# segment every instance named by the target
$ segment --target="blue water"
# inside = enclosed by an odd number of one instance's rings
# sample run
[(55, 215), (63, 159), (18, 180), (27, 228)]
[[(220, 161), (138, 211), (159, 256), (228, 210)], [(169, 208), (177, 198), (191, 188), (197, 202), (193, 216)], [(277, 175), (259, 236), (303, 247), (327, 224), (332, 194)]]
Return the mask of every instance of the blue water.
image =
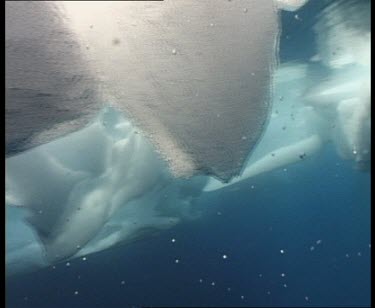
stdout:
[[(204, 195), (199, 205), (207, 209), (203, 219), (186, 223), (147, 239), (122, 247), (88, 256), (86, 262), (80, 259), (72, 261), (70, 268), (63, 264), (31, 274), (11, 278), (7, 280), (7, 307), (108, 307), (173, 306), (324, 306), (370, 306), (370, 174), (353, 171), (352, 166), (339, 159), (331, 148), (327, 148), (323, 153), (302, 164), (289, 167), (241, 184), (238, 189)], [(77, 289), (79, 294), (73, 295)]]

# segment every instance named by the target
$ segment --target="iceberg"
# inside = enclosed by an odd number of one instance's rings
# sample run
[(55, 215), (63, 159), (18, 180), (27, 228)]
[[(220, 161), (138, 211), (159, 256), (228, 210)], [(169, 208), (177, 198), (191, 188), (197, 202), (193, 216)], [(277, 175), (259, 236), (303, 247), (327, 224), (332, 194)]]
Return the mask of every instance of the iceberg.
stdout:
[[(364, 171), (369, 171), (371, 166), (371, 71), (371, 35), (369, 9), (370, 2), (364, 1), (360, 6), (356, 6), (356, 10), (348, 10), (349, 3), (342, 2), (326, 7), (314, 27), (318, 54), (307, 63), (283, 63), (277, 70), (273, 79), (274, 99), (270, 122), (267, 127), (261, 141), (252, 154), (241, 175), (226, 183), (211, 178), (204, 189), (205, 192), (218, 190), (245, 180), (260, 174), (283, 168), (291, 164), (301, 162), (315, 154), (327, 143), (333, 144), (339, 156), (343, 159), (352, 161), (355, 168)], [(351, 14), (350, 18), (346, 15)]]
[[(120, 3), (111, 5), (95, 4), (93, 8), (120, 18), (123, 9), (130, 16), (125, 25), (108, 28), (111, 22), (104, 19), (96, 23), (80, 11), (81, 3), (65, 3), (63, 7), (37, 2), (24, 3), (24, 7), (35, 8), (34, 21), (38, 29), (51, 15), (56, 17), (50, 28), (73, 44), (61, 44), (61, 50), (68, 58), (54, 60), (54, 51), (32, 52), (22, 60), (24, 37), (14, 41), (7, 32), (7, 96), (6, 107), (7, 135), (6, 184), (6, 270), (8, 275), (30, 271), (100, 251), (172, 227), (183, 220), (201, 218), (201, 213), (194, 205), (202, 194), (245, 181), (252, 177), (309, 159), (327, 143), (333, 143), (342, 158), (352, 160), (359, 169), (368, 171), (370, 164), (370, 28), (357, 26), (367, 22), (362, 9), (354, 16), (362, 22), (352, 24), (346, 21), (344, 7), (328, 6), (315, 27), (319, 54), (309, 63), (282, 63), (274, 72), (252, 71), (254, 56), (248, 49), (248, 42), (233, 38), (243, 49), (229, 45), (233, 50), (226, 49), (227, 62), (213, 51), (206, 57), (198, 54), (210, 46), (178, 45), (167, 33), (159, 43), (153, 28), (162, 31), (158, 22), (166, 15), (176, 33), (176, 38), (198, 33), (204, 37), (211, 28), (220, 27), (219, 19), (204, 20), (205, 29), (202, 33), (193, 27), (189, 33), (183, 34), (180, 19), (203, 27), (202, 22), (193, 19), (201, 15), (199, 8), (186, 8), (187, 1), (179, 1), (184, 10), (165, 1), (168, 10), (160, 9), (159, 4)], [(213, 2), (207, 1), (204, 16), (223, 17), (225, 22), (220, 29), (226, 40), (235, 26), (239, 36), (247, 35), (244, 29), (252, 12), (243, 12), (243, 4), (221, 3), (231, 13), (224, 18), (224, 7), (214, 9)], [(260, 1), (255, 15), (272, 16), (273, 21), (264, 21), (271, 37), (265, 38), (264, 47), (271, 48), (264, 55), (268, 69), (274, 69), (274, 54), (278, 32), (276, 5), (270, 1)], [(16, 37), (30, 17), (25, 9), (6, 3), (7, 15), (18, 16), (12, 20), (7, 18)], [(243, 87), (238, 95), (222, 85), (236, 81), (235, 72), (241, 74), (241, 82), (255, 84)], [(136, 56), (135, 50), (125, 50), (135, 45), (142, 56), (129, 64), (120, 55)], [(29, 56), (37, 59), (46, 56), (49, 60), (30, 68), (26, 61)], [(127, 27), (138, 29), (130, 32), (130, 46), (118, 31)], [(135, 38), (146, 31), (147, 45), (139, 46)], [(148, 15), (138, 24), (139, 8), (147, 8)], [(69, 15), (69, 27), (61, 29), (62, 20)], [(178, 66), (190, 73), (185, 76), (174, 71)], [(247, 106), (241, 105), (251, 89), (257, 90), (248, 97)], [(74, 59), (71, 67), (62, 65), (67, 59)], [(225, 48), (221, 44), (222, 37), (217, 37), (216, 47)], [(339, 44), (343, 53), (331, 54)], [(23, 67), (26, 72), (23, 78), (16, 67)], [(162, 115), (172, 106), (173, 116)], [(101, 41), (96, 38), (93, 29), (99, 29)], [(353, 38), (357, 43), (354, 49), (348, 46)], [(47, 43), (52, 38), (48, 35), (40, 38)], [(203, 92), (191, 91), (191, 83)], [(140, 67), (140, 72), (129, 74), (130, 65), (133, 71)], [(160, 63), (152, 64), (150, 59), (161, 59)], [(211, 74), (219, 79), (206, 80)], [(236, 70), (225, 72), (233, 64)], [(37, 120), (34, 115), (44, 113)], [(49, 106), (46, 111), (40, 106)], [(254, 133), (247, 134), (254, 127)]]
[(149, 139), (168, 162), (170, 168), (177, 177), (199, 174), (212, 175), (225, 181), (240, 173), (248, 154), (259, 140), (267, 121), (270, 108), (270, 80), (276, 63), (279, 29), (279, 12), (273, 0), (257, 1), (251, 5), (246, 1), (224, 1), (219, 5), (216, 0), (193, 3), (189, 0), (169, 1), (156, 2), (104, 1), (87, 3), (79, 2), (6, 2), (6, 149), (8, 154), (13, 155), (63, 136), (84, 127), (107, 104), (124, 113)]

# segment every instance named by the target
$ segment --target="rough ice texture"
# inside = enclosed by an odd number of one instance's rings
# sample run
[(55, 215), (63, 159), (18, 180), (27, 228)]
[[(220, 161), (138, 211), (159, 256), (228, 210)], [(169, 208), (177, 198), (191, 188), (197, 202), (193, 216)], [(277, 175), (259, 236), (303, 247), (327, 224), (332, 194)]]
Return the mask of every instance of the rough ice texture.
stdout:
[[(267, 119), (269, 109), (270, 79), (274, 64), (278, 35), (278, 14), (273, 0), (220, 2), (215, 0), (199, 1), (183, 0), (166, 2), (95, 2), (90, 6), (77, 2), (65, 2), (62, 10), (52, 3), (22, 2), (7, 3), (6, 23), (7, 91), (6, 109), (7, 135), (7, 152), (16, 153), (73, 131), (87, 123), (97, 109), (99, 99), (94, 90), (98, 83), (106, 101), (131, 117), (132, 121), (146, 134), (168, 162), (175, 175), (186, 176), (201, 173), (213, 175), (223, 180), (228, 180), (240, 172), (243, 164), (260, 137)], [(100, 83), (94, 82), (91, 70)]]
[(100, 110), (97, 104), (99, 100), (96, 93), (95, 83), (81, 54), (79, 46), (75, 37), (66, 26), (64, 18), (56, 8), (53, 2), (14, 2), (6, 1), (6, 8), (6, 141), (6, 155), (16, 154), (52, 140), (81, 128)]

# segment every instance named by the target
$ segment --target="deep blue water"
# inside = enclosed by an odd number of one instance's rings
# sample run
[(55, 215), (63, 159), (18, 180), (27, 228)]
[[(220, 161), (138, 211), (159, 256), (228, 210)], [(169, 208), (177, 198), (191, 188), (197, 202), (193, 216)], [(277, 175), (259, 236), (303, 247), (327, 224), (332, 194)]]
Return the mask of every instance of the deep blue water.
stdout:
[[(280, 170), (239, 185), (239, 190), (229, 188), (224, 192), (207, 194), (201, 198), (200, 206), (208, 209), (201, 220), (186, 223), (147, 239), (87, 257), (87, 261), (73, 260), (69, 268), (62, 264), (55, 269), (49, 268), (36, 273), (10, 278), (7, 282), (7, 307), (102, 307), (155, 306), (358, 306), (370, 306), (370, 174), (353, 171), (351, 165), (338, 159), (331, 148), (327, 148), (323, 153), (298, 165), (290, 166), (286, 171)], [(73, 295), (75, 290), (79, 291), (79, 295)], [(176, 265), (175, 259), (181, 260)], [(171, 243), (173, 237), (177, 242)]]

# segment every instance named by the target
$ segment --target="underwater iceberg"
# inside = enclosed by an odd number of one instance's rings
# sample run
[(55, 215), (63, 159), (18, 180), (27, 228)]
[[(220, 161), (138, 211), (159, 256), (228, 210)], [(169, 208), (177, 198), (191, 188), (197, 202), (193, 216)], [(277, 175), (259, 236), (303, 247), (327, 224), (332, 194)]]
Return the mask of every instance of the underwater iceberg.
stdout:
[[(328, 6), (314, 28), (320, 52), (309, 64), (291, 62), (277, 65), (279, 26), (278, 9), (295, 10), (307, 1), (257, 1), (252, 10), (244, 11), (242, 1), (224, 2), (218, 7), (216, 0), (188, 5), (189, 1), (179, 1), (177, 5), (165, 0), (161, 3), (96, 2), (84, 13), (81, 2), (6, 2), (6, 151), (6, 251), (7, 273), (12, 274), (35, 269), (69, 259), (97, 252), (173, 226), (183, 220), (201, 217), (193, 208), (200, 195), (309, 158), (327, 143), (333, 143), (343, 159), (351, 159), (360, 170), (370, 170), (370, 27), (347, 22), (343, 6)], [(358, 11), (357, 20), (366, 20), (365, 9)], [(341, 52), (333, 54), (331, 50), (339, 45)], [(353, 39), (358, 42), (355, 47), (347, 46)], [(100, 20), (91, 12), (102, 12)]]

